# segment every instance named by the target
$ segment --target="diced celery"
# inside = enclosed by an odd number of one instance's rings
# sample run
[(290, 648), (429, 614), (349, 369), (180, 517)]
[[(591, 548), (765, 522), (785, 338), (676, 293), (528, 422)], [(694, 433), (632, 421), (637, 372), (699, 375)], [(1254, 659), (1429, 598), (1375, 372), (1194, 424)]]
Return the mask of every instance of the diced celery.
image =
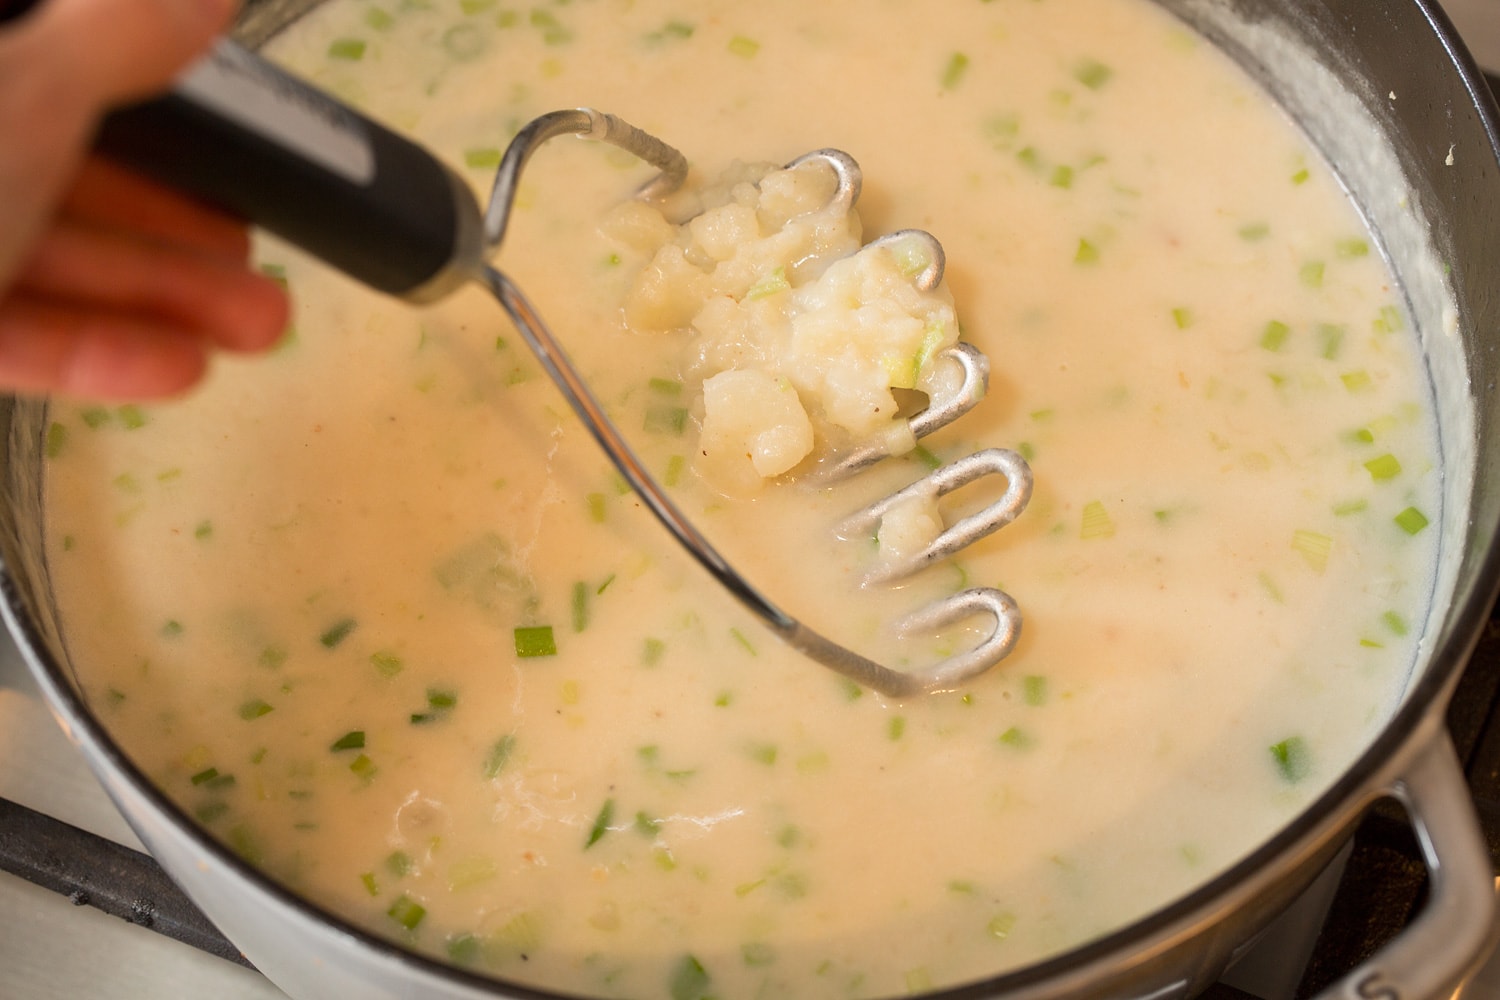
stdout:
[(584, 848), (587, 849), (595, 845), (605, 834), (609, 832), (615, 809), (615, 802), (613, 798), (609, 798), (604, 801), (596, 815), (585, 840)]
[(1096, 500), (1085, 504), (1082, 511), (1080, 537), (1084, 539), (1109, 538), (1114, 536), (1116, 529), (1103, 502)]
[(1300, 553), (1309, 565), (1318, 573), (1322, 573), (1326, 570), (1333, 543), (1331, 536), (1317, 532), (1299, 529), (1293, 532), (1292, 548)]

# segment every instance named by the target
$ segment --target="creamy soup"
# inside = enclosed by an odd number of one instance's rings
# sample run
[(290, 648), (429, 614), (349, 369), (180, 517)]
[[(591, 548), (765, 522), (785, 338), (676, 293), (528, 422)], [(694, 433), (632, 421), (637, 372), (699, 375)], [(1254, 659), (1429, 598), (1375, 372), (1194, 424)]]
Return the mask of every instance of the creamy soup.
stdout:
[[(221, 364), (204, 390), (169, 406), (54, 406), (48, 440), (49, 557), (87, 696), (136, 762), (209, 831), (277, 880), (379, 934), (488, 974), (585, 994), (671, 998), (895, 995), (973, 979), (1032, 962), (1140, 918), (1244, 856), (1334, 780), (1388, 714), (1411, 667), (1432, 583), (1441, 473), (1428, 388), (1410, 321), (1373, 240), (1312, 148), (1220, 53), (1141, 0), (688, 4), (666, 0), (596, 0), (517, 7), (508, 0), (332, 0), (271, 45), (271, 55), (429, 144), (484, 189), (508, 136), (537, 113), (584, 104), (605, 108), (682, 147), (703, 179), (741, 159), (781, 163), (824, 145), (846, 149), (864, 167), (863, 238), (917, 226), (942, 240), (959, 328), (993, 360), (990, 393), (978, 408), (916, 450), (829, 488), (776, 475), (748, 501), (711, 486), (695, 469), (704, 388), (691, 330), (626, 324), (625, 305), (651, 258), (604, 223), (650, 173), (628, 157), (586, 141), (553, 141), (531, 161), (501, 264), (537, 303), (656, 475), (753, 580), (815, 626), (899, 666), (973, 641), (965, 631), (890, 645), (888, 621), (962, 585), (1000, 586), (1021, 604), (1024, 632), (1012, 655), (958, 691), (895, 702), (859, 689), (784, 648), (679, 552), (628, 492), (490, 300), (475, 290), (423, 311), (382, 299), (269, 241), (260, 254), (297, 300), (294, 328), (272, 358)], [(871, 545), (833, 537), (844, 516), (940, 463), (989, 445), (1028, 457), (1037, 483), (1031, 507), (1011, 525), (904, 587), (857, 588)]]

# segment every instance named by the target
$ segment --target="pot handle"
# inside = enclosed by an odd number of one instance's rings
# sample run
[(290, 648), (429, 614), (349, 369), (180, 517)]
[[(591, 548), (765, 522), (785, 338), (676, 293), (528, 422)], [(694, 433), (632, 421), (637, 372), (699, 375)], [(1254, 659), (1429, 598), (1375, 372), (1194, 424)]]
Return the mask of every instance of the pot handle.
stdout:
[(1429, 872), (1429, 895), (1417, 919), (1390, 943), (1319, 995), (1318, 1000), (1434, 1000), (1449, 996), (1477, 966), (1492, 945), (1496, 910), (1495, 880), (1488, 847), (1480, 831), (1462, 767), (1447, 733), (1441, 731), (1417, 752), (1386, 792), (1403, 804), (1412, 823)]

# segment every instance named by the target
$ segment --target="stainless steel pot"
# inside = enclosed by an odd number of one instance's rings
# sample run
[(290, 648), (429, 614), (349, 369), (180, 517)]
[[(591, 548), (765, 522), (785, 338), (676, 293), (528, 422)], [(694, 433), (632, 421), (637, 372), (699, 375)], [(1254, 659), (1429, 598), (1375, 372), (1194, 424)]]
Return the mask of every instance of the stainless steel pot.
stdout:
[[(1232, 868), (1179, 901), (1115, 933), (1047, 961), (990, 980), (932, 995), (945, 998), (1181, 998), (1203, 989), (1330, 862), (1373, 800), (1393, 797), (1410, 812), (1432, 877), (1428, 905), (1414, 925), (1371, 960), (1348, 974), (1328, 995), (1373, 1000), (1447, 996), (1484, 955), (1495, 928), (1496, 900), (1489, 856), (1443, 723), (1444, 710), (1500, 583), (1500, 496), (1499, 297), (1500, 167), (1496, 109), (1481, 77), (1433, 0), (1159, 0), (1233, 56), (1288, 110), (1329, 158), (1380, 239), (1420, 328), (1438, 404), (1446, 474), (1440, 575), (1420, 663), (1396, 712), (1357, 762), (1292, 823)], [(132, 764), (81, 699), (52, 593), (42, 536), (44, 401), (0, 399), (0, 587), (5, 617), (60, 723), (83, 751), (122, 812), (166, 870), (266, 975), (296, 998), (547, 997), (546, 993), (477, 976), (375, 938), (265, 878), (203, 833)], [(317, 0), (250, 0), (239, 35), (254, 45)]]

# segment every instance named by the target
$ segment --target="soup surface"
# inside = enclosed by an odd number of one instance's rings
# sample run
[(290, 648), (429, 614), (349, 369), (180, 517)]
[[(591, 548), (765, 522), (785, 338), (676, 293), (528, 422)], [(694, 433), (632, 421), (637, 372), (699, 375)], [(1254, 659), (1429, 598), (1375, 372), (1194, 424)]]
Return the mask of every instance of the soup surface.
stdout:
[[(537, 113), (587, 103), (679, 144), (705, 178), (740, 158), (782, 163), (819, 146), (842, 147), (862, 163), (864, 237), (919, 226), (942, 240), (961, 332), (993, 360), (989, 398), (910, 457), (890, 460), (835, 489), (772, 484), (748, 500), (722, 497), (693, 472), (702, 390), (687, 330), (632, 329), (621, 308), (650, 257), (600, 224), (650, 174), (627, 156), (588, 142), (555, 140), (531, 161), (501, 264), (544, 313), (653, 470), (760, 586), (813, 624), (896, 663), (973, 641), (963, 633), (892, 644), (886, 622), (964, 584), (998, 585), (1018, 599), (1026, 620), (1017, 650), (963, 690), (897, 703), (858, 689), (785, 649), (685, 558), (626, 490), (491, 301), (473, 290), (421, 312), (371, 295), (279, 245), (261, 247), (298, 302), (294, 330), (269, 360), (224, 363), (191, 399), (150, 408), (54, 405), (48, 441), (49, 546), (75, 661), (91, 700), (135, 760), (209, 830), (275, 878), (377, 933), (501, 977), (589, 994), (694, 998), (897, 995), (1010, 970), (1117, 928), (1205, 881), (1279, 828), (1343, 769), (1392, 707), (1412, 663), (1432, 584), (1441, 473), (1428, 388), (1399, 292), (1335, 180), (1302, 138), (1219, 53), (1141, 0), (858, 2), (603, 0), (518, 7), (506, 0), (331, 0), (271, 45), (272, 56), (429, 144), (484, 189), (508, 136)], [(944, 461), (988, 445), (1017, 448), (1032, 462), (1037, 491), (1021, 519), (908, 586), (856, 592), (870, 546), (832, 537), (843, 516)]]

